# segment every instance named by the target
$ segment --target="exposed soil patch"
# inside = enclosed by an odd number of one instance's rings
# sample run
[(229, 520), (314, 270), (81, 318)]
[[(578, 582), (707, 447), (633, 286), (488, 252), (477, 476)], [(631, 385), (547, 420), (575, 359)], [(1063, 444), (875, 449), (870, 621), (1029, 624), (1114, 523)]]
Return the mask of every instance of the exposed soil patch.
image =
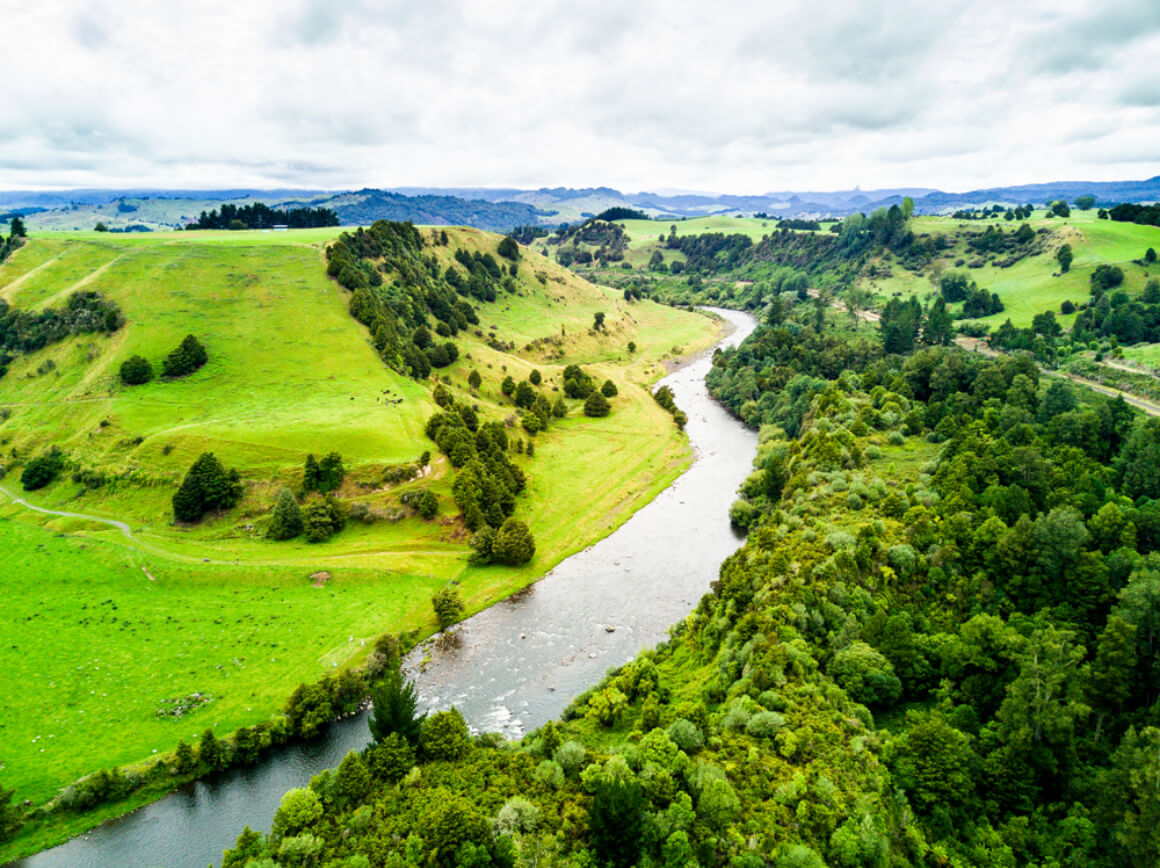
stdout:
[(318, 588), (322, 588), (331, 578), (331, 574), (327, 571), (318, 571), (311, 574), (309, 578), (312, 580), (313, 587)]

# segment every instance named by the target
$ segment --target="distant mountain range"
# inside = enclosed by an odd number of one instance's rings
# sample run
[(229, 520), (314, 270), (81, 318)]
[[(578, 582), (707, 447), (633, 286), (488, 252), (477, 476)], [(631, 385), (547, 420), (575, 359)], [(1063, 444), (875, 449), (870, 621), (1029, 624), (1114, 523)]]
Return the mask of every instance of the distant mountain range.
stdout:
[(0, 214), (21, 213), (28, 215), (30, 228), (90, 228), (99, 220), (110, 226), (139, 225), (154, 229), (180, 227), (202, 210), (227, 202), (262, 201), (272, 206), (333, 208), (344, 225), (367, 224), (378, 219), (409, 220), (419, 224), (466, 225), (502, 232), (521, 224), (575, 222), (613, 207), (630, 207), (660, 218), (763, 213), (780, 217), (834, 217), (891, 206), (910, 195), (919, 213), (936, 214), (995, 204), (1038, 204), (1063, 199), (1069, 202), (1082, 195), (1093, 195), (1100, 205), (1160, 201), (1160, 176), (1140, 181), (1091, 182), (1073, 181), (990, 188), (958, 193), (925, 188), (829, 191), (782, 191), (751, 195), (691, 193), (626, 193), (607, 187), (581, 188), (436, 188), (414, 187), (349, 191), (227, 189), (194, 191), (145, 189), (0, 192)]

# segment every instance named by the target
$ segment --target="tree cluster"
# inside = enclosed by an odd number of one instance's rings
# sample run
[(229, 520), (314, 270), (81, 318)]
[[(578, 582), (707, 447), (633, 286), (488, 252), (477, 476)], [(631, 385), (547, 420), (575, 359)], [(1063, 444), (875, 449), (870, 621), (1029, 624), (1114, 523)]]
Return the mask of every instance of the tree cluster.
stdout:
[(183, 339), (180, 345), (168, 354), (163, 361), (162, 368), (164, 376), (171, 379), (185, 376), (196, 371), (205, 365), (208, 360), (208, 354), (205, 348), (195, 336), (190, 334)]
[(99, 292), (81, 290), (71, 294), (63, 307), (47, 308), (35, 312), (11, 307), (6, 300), (0, 298), (0, 376), (4, 375), (14, 353), (31, 353), (78, 333), (111, 333), (119, 330), (124, 323), (124, 317), (117, 303), (103, 297)]
[(200, 212), (198, 220), (185, 226), (187, 230), (258, 229), (271, 229), (277, 226), (296, 228), (330, 227), (339, 225), (339, 219), (333, 211), (325, 207), (311, 208), (305, 207), (285, 209), (273, 209), (261, 202), (239, 206), (224, 203), (219, 209)]

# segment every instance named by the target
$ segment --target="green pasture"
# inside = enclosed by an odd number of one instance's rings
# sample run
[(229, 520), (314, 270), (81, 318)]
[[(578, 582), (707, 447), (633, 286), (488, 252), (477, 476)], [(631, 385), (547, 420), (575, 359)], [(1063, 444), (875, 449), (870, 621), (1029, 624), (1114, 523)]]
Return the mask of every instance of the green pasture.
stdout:
[[(435, 629), (429, 602), (432, 591), (454, 579), (472, 612), (529, 584), (569, 554), (606, 535), (665, 487), (691, 461), (685, 439), (643, 386), (663, 374), (665, 360), (709, 346), (719, 329), (710, 319), (648, 302), (630, 303), (533, 254), (522, 258), (516, 291), (480, 308), (482, 337), (460, 334), (461, 358), (439, 374), (459, 398), (477, 403), (485, 419), (506, 419), (515, 410), (499, 390), (503, 376), (542, 371), (544, 393), (555, 399), (566, 363), (584, 363), (597, 379), (613, 378), (620, 390), (609, 417), (588, 420), (571, 400), (568, 415), (536, 438), (536, 457), (515, 456), (530, 480), (517, 511), (537, 536), (537, 556), (523, 569), (468, 567), (466, 536), (455, 520), (448, 465), (422, 431), (434, 409), (430, 388), (386, 369), (347, 310), (346, 293), (325, 277), (321, 248), (337, 231), (41, 235), (0, 266), (0, 297), (23, 309), (57, 305), (76, 289), (95, 289), (120, 303), (128, 323), (112, 336), (80, 335), (15, 360), (0, 384), (0, 406), (12, 412), (0, 425), (1, 461), (14, 470), (0, 487), (43, 507), (128, 521), (132, 540), (104, 524), (32, 513), (0, 492), (0, 567), (10, 636), (0, 653), (0, 673), (11, 688), (0, 702), (0, 783), (41, 804), (78, 777), (104, 767), (141, 762), (212, 726), (221, 736), (275, 714), (295, 685), (361, 660), (372, 639), (386, 632)], [(440, 500), (440, 515), (429, 523), (412, 516), (349, 526), (326, 544), (266, 541), (262, 530), (278, 488), (297, 485), (304, 455), (341, 452), (350, 472), (339, 497), (399, 515), (400, 492), (428, 486)], [(239, 508), (194, 527), (173, 526), (169, 501), (188, 465), (204, 450), (241, 469), (247, 488)], [(191, 331), (206, 345), (211, 361), (186, 379), (125, 388), (116, 373), (132, 354), (146, 355), (158, 371), (164, 355)], [(114, 481), (92, 491), (68, 477), (31, 495), (19, 491), (19, 463), (56, 443), (75, 466), (108, 472)], [(424, 449), (437, 453), (423, 478), (391, 487), (380, 483), (383, 465), (414, 461)], [(181, 720), (155, 716), (163, 699), (208, 692), (215, 700)], [(456, 246), (494, 250), (499, 236), (449, 228), (453, 244), (435, 251), (449, 262)], [(477, 395), (465, 383), (474, 367), (485, 380)], [(308, 577), (323, 569), (333, 578), (316, 589)], [(606, 331), (591, 329), (596, 311), (606, 313)], [(516, 347), (509, 353), (488, 346), (487, 336)]]

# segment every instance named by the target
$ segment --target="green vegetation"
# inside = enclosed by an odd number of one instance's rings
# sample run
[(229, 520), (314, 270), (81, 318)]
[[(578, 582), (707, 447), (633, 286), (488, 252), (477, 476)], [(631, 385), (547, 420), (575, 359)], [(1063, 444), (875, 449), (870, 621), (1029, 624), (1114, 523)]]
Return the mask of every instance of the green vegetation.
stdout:
[[(762, 865), (1077, 864), (1124, 867), (1160, 861), (1155, 833), (1160, 675), (1152, 645), (1160, 627), (1160, 421), (1137, 419), (1126, 404), (1044, 381), (1028, 356), (987, 359), (946, 346), (893, 354), (805, 304), (786, 320), (761, 327), (735, 352), (718, 355), (714, 391), (735, 413), (758, 412), (762, 435), (754, 472), (741, 488), (749, 540), (723, 567), (713, 589), (661, 645), (616, 670), (573, 702), (563, 717), (514, 745), (484, 734), (472, 740), (454, 710), (420, 726), (414, 771), (405, 770), (403, 739), (369, 748), (360, 758), (371, 778), (363, 796), (350, 799), (338, 773), (327, 771), (287, 797), (268, 837), (242, 833), (248, 858), (285, 854), (286, 841), (307, 836), (318, 861), (455, 865), (589, 864)], [(770, 387), (756, 400), (741, 385), (786, 376), (810, 387)], [(345, 779), (363, 780), (350, 757)]]
[[(535, 531), (534, 554), (518, 568), (499, 570), (469, 563), (469, 535), (454, 515), (450, 461), (429, 456), (423, 426), (434, 410), (433, 386), (392, 370), (349, 311), (351, 293), (327, 278), (322, 245), (338, 233), (322, 229), (274, 233), (214, 231), (32, 238), (0, 267), (0, 295), (14, 312), (64, 310), (72, 292), (94, 292), (123, 313), (124, 325), (115, 331), (80, 331), (15, 355), (0, 386), (0, 429), (10, 481), (55, 447), (60, 464), (54, 480), (34, 493), (36, 506), (126, 521), (127, 533), (80, 519), (37, 515), (14, 503), (2, 507), (3, 556), (14, 625), (0, 667), (26, 689), (0, 710), (1, 782), (38, 808), (0, 859), (31, 851), (150, 799), (211, 765), (243, 762), (272, 739), (311, 733), (367, 686), (340, 676), (376, 659), (375, 639), (387, 632), (423, 636), (435, 628), (430, 595), (455, 580), (467, 615), (519, 589), (569, 554), (611, 531), (670, 482), (689, 461), (684, 444), (639, 385), (658, 377), (677, 344), (696, 350), (714, 339), (710, 321), (648, 302), (627, 307), (615, 296), (547, 263), (519, 263), (501, 304), (480, 302), (481, 323), (454, 336), (462, 355), (438, 373), (445, 392), (512, 434), (506, 460), (527, 475), (518, 518)], [(564, 366), (576, 361), (620, 389), (616, 425), (555, 411)], [(124, 385), (120, 368), (135, 355), (157, 364), (192, 332), (209, 351), (205, 365), (185, 377)], [(421, 231), (424, 252), (444, 275), (461, 249), (475, 263), (497, 258), (498, 237), (470, 230)], [(503, 424), (514, 409), (498, 388), (505, 367), (523, 381), (539, 370), (541, 396), (526, 413), (553, 420), (532, 445)], [(123, 767), (130, 790), (119, 802), (95, 804), (125, 792), (119, 779), (101, 783), (91, 809), (38, 810), (82, 776)], [(206, 510), (195, 524), (173, 524), (172, 499), (192, 475)], [(208, 726), (222, 747), (213, 763), (181, 760), (172, 751), (199, 742)], [(100, 667), (93, 694), (75, 689), (77, 673)], [(286, 725), (277, 713), (298, 683), (311, 688), (294, 702)], [(70, 699), (47, 719), (38, 710), (67, 688)], [(190, 472), (207, 452), (225, 474)], [(606, 311), (607, 335), (589, 332), (596, 310)], [(60, 581), (48, 606), (35, 589)], [(223, 510), (218, 494), (239, 492), (241, 500)], [(317, 486), (302, 463), (316, 454)], [(622, 350), (629, 338), (641, 347), (631, 359)], [(429, 312), (426, 329), (434, 336), (441, 321)], [(267, 735), (237, 735), (265, 723)], [(71, 644), (69, 654), (51, 650), (56, 640)], [(597, 450), (604, 463), (577, 460)], [(294, 505), (304, 526), (295, 536)], [(184, 708), (181, 719), (158, 711)]]

